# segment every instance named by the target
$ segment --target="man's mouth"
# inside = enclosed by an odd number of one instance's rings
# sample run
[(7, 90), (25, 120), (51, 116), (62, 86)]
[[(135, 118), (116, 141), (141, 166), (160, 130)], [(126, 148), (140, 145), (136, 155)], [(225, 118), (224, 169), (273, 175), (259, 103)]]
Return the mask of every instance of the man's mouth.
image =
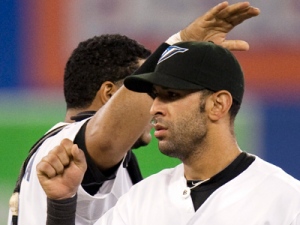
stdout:
[(157, 123), (154, 125), (155, 133), (154, 131), (154, 136), (159, 139), (165, 136), (167, 131), (167, 128)]

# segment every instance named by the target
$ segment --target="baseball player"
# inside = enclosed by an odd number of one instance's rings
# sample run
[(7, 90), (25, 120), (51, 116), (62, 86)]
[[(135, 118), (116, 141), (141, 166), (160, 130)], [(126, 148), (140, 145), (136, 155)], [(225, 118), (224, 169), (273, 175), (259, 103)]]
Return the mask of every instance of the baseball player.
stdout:
[[(182, 42), (169, 47), (162, 55), (154, 72), (130, 76), (125, 79), (124, 84), (128, 89), (138, 92), (145, 92), (151, 94), (154, 99), (150, 112), (153, 117), (153, 122), (155, 130), (154, 134), (158, 141), (159, 149), (163, 154), (180, 159), (183, 162), (174, 168), (164, 170), (147, 178), (135, 185), (118, 200), (117, 204), (99, 219), (94, 225), (146, 225), (150, 224), (163, 225), (167, 224), (178, 225), (208, 224), (213, 225), (260, 225), (264, 224), (277, 225), (300, 225), (300, 181), (289, 175), (280, 168), (265, 161), (257, 156), (245, 152), (240, 149), (237, 143), (234, 132), (234, 120), (242, 103), (244, 91), (244, 78), (242, 70), (237, 60), (231, 52), (213, 43), (207, 42)], [(73, 169), (84, 167), (84, 157), (75, 146), (70, 145), (67, 151), (75, 157)], [(58, 215), (54, 212), (64, 208), (49, 205), (49, 216)]]
[[(56, 158), (55, 152), (60, 152), (59, 146), (52, 152), (48, 152), (59, 144), (65, 138), (72, 139), (82, 150), (82, 147), (86, 149), (86, 156), (88, 164), (96, 164), (94, 170), (100, 170), (106, 179), (100, 178), (101, 184), (96, 193), (92, 195), (86, 192), (82, 184), (74, 193), (62, 195), (64, 199), (75, 195), (77, 199), (76, 216), (76, 224), (92, 224), (116, 203), (120, 196), (127, 192), (132, 185), (132, 182), (126, 169), (127, 161), (127, 152), (149, 124), (150, 120), (149, 109), (152, 103), (151, 97), (147, 94), (137, 94), (128, 90), (124, 86), (117, 90), (108, 102), (93, 116), (87, 119), (68, 125), (56, 135), (47, 139), (37, 151), (29, 163), (31, 166), (30, 174), (31, 178), (27, 181), (27, 173), (22, 181), (20, 196), (20, 214), (19, 219), (24, 218), (33, 212), (37, 215), (31, 222), (21, 224), (45, 224), (46, 202), (46, 197), (41, 188), (37, 183), (36, 170), (36, 166), (39, 161), (42, 161), (38, 168), (39, 179), (46, 179), (43, 184), (50, 185), (52, 181), (57, 181), (65, 177), (60, 175), (68, 165), (68, 161), (63, 160), (66, 158)], [(153, 71), (159, 57), (162, 53), (169, 45), (179, 41), (192, 39), (201, 40), (205, 40), (209, 38), (217, 43), (222, 44), (232, 50), (247, 50), (249, 46), (245, 41), (226, 41), (225, 36), (231, 29), (246, 19), (258, 15), (258, 10), (250, 6), (248, 2), (229, 5), (225, 2), (211, 9), (203, 16), (197, 19), (185, 29), (171, 37), (167, 42), (161, 45), (158, 49), (140, 68), (137, 73)], [(57, 187), (63, 187), (58, 189), (52, 189), (55, 193), (60, 195), (64, 193), (64, 188), (73, 183), (71, 179), (82, 178), (81, 176), (67, 176), (66, 186), (56, 186)], [(35, 205), (40, 204), (34, 209), (29, 207), (25, 209), (22, 198), (35, 199), (40, 199)], [(57, 171), (53, 171), (49, 165), (56, 160), (64, 165)], [(85, 138), (79, 138), (83, 142), (78, 141), (78, 135)]]
[[(114, 177), (116, 167), (106, 164), (105, 154), (102, 155), (102, 163), (98, 159), (97, 153), (101, 155), (101, 150), (110, 147), (112, 151), (124, 142), (133, 141), (130, 137), (126, 140), (118, 137), (114, 146), (108, 146), (113, 131), (102, 125), (107, 124), (106, 119), (97, 117), (101, 123), (96, 126), (90, 126), (90, 117), (107, 102), (114, 93), (122, 84), (124, 78), (134, 72), (150, 54), (149, 50), (135, 41), (125, 36), (115, 34), (96, 36), (80, 43), (70, 57), (65, 68), (64, 81), (64, 90), (67, 107), (65, 121), (57, 124), (46, 133), (32, 148), (29, 155), (24, 164), (12, 198), (10, 202), (12, 211), (7, 224), (45, 224), (46, 218), (46, 200), (44, 192), (38, 182), (35, 170), (37, 162), (64, 138), (68, 138), (77, 143), (87, 156), (88, 168), (85, 174), (79, 191), (81, 195), (80, 201), (85, 202), (91, 201), (92, 205), (84, 204), (85, 208), (81, 209), (81, 202), (78, 206), (78, 220), (83, 224), (88, 224), (92, 220), (99, 218), (102, 212), (98, 211), (86, 217), (85, 212), (95, 205), (101, 205), (104, 212), (130, 187), (142, 179), (140, 171), (134, 155), (128, 146), (124, 145), (127, 150), (120, 148), (120, 153), (124, 159), (124, 170), (120, 170), (120, 175), (124, 180), (124, 188), (110, 188), (115, 193), (110, 195), (106, 190)], [(151, 137), (149, 133), (151, 126), (147, 127), (137, 142), (131, 145), (137, 147), (148, 143)], [(100, 132), (99, 136), (84, 138), (91, 129), (96, 129)], [(99, 192), (100, 186), (102, 193), (108, 193), (104, 198)], [(112, 109), (110, 115), (117, 121), (118, 117), (114, 117)], [(80, 210), (82, 210), (85, 217), (81, 216)], [(36, 212), (36, 216), (32, 217), (32, 212)], [(118, 132), (118, 128), (114, 128), (114, 132)], [(100, 138), (96, 142), (94, 138)], [(109, 116), (108, 120), (113, 120)], [(103, 186), (104, 182), (108, 185)]]
[(273, 225), (300, 225), (300, 182), (276, 166), (269, 163), (254, 155), (246, 153), (239, 148), (234, 133), (234, 120), (242, 103), (244, 91), (244, 78), (242, 70), (237, 60), (231, 52), (217, 45), (207, 42), (182, 42), (169, 47), (161, 57), (154, 72), (127, 77), (124, 83), (128, 89), (139, 92), (153, 93), (154, 99), (150, 112), (153, 117), (155, 131), (154, 135), (158, 139), (160, 151), (166, 155), (180, 159), (183, 163), (172, 169), (168, 169), (154, 175), (135, 186), (119, 200), (115, 207), (101, 218), (96, 224), (140, 225), (147, 224), (167, 224), (252, 225), (268, 224)]

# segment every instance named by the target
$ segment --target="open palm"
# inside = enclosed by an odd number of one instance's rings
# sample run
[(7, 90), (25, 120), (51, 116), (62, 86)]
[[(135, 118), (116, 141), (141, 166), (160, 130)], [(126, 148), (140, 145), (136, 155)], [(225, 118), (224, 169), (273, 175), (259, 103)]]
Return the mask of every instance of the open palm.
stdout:
[(183, 41), (211, 41), (226, 48), (230, 50), (234, 50), (243, 51), (249, 49), (249, 45), (246, 41), (240, 40), (226, 40), (226, 35), (236, 26), (244, 21), (248, 19), (259, 15), (261, 11), (257, 8), (253, 7), (247, 2), (242, 2), (230, 5), (226, 2), (222, 2), (208, 11), (203, 16), (199, 17), (188, 26), (182, 30), (180, 34)]

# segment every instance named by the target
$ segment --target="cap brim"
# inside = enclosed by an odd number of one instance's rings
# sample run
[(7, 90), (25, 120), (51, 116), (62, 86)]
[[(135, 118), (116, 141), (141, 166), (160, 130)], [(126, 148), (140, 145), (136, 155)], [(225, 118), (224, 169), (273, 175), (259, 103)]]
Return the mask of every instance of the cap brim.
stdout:
[(154, 72), (152, 73), (148, 73), (137, 75), (132, 75), (128, 77), (124, 80), (124, 84), (127, 89), (137, 92), (149, 93), (153, 91), (152, 90), (153, 85), (156, 85), (168, 88), (182, 90), (199, 90), (204, 88), (198, 85), (200, 84), (194, 84), (190, 82), (183, 79), (162, 73), (158, 72)]

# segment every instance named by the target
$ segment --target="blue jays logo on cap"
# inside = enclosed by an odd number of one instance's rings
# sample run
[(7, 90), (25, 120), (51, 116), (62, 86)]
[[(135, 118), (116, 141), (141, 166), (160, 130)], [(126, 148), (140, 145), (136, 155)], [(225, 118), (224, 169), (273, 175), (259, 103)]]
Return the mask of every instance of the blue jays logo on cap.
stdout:
[(159, 60), (157, 64), (158, 64), (167, 59), (178, 53), (183, 53), (189, 50), (189, 49), (176, 46), (169, 46), (163, 53)]

